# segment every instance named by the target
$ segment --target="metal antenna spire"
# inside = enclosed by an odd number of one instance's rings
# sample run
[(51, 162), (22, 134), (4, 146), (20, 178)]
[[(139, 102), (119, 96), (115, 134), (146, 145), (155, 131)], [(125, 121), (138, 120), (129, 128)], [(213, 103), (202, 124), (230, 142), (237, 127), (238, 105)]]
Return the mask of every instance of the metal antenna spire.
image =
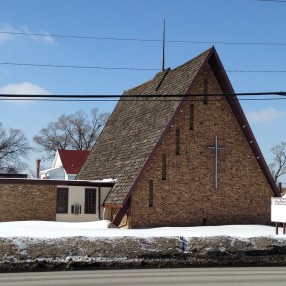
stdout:
[(165, 69), (165, 18), (164, 18), (163, 33), (163, 50), (162, 65), (162, 71), (166, 70)]

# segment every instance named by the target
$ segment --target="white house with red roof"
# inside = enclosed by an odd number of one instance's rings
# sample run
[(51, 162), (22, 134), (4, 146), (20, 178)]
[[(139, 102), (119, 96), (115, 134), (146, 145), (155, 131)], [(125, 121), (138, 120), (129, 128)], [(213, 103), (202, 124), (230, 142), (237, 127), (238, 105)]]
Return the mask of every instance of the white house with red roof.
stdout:
[(76, 176), (79, 172), (82, 166), (86, 160), (90, 152), (86, 150), (58, 150), (55, 155), (52, 165), (51, 169), (42, 170), (40, 173), (40, 179), (44, 179), (65, 180), (74, 180)]

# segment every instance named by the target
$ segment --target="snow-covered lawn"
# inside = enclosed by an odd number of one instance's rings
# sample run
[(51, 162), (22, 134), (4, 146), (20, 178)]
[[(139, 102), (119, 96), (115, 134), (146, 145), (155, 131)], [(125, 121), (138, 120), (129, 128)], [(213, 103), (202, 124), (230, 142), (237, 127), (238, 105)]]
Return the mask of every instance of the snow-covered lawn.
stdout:
[(43, 238), (54, 238), (80, 236), (85, 237), (139, 237), (145, 238), (154, 237), (173, 237), (182, 236), (186, 238), (191, 237), (203, 237), (224, 236), (244, 238), (259, 237), (269, 237), (281, 239), (286, 239), (286, 235), (282, 235), (282, 228), (279, 229), (279, 235), (275, 235), (275, 227), (260, 225), (236, 225), (214, 226), (188, 227), (168, 227), (144, 229), (128, 229), (108, 228), (110, 221), (104, 221), (77, 223), (62, 222), (40, 221), (21, 221), (19, 222), (4, 222), (0, 223), (0, 237), (20, 237)]

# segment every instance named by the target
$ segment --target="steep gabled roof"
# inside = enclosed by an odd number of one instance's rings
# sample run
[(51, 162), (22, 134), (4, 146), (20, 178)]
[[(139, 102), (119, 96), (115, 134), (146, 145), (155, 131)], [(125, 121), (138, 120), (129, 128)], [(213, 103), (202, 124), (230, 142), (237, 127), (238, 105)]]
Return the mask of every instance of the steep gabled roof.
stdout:
[(90, 152), (91, 151), (83, 150), (58, 150), (59, 156), (62, 163), (62, 165), (65, 170), (67, 174), (78, 174), (78, 173), (86, 160)]
[[(106, 199), (105, 206), (124, 207), (142, 174), (144, 169), (152, 155), (161, 141), (179, 109), (184, 95), (189, 94), (196, 79), (207, 64), (211, 65), (226, 97), (238, 121), (245, 136), (249, 142), (254, 154), (259, 159), (258, 161), (274, 193), (278, 195), (278, 190), (273, 180), (260, 150), (234, 92), (214, 47), (213, 47), (190, 61), (170, 71), (170, 69), (160, 72), (151, 80), (125, 92), (118, 103), (79, 174), (77, 179), (100, 179), (113, 177), (117, 179), (116, 183)], [(156, 97), (142, 99), (141, 95), (152, 95)], [(163, 95), (182, 95), (182, 97), (169, 97), (167, 98)], [(130, 95), (138, 95), (134, 98), (128, 100)]]
[[(202, 64), (210, 52), (208, 50), (196, 58), (172, 71), (168, 70), (158, 73), (152, 80), (125, 92), (115, 108), (78, 176), (77, 179), (98, 179), (116, 177), (117, 181), (112, 191), (107, 198), (105, 204), (112, 205), (122, 206), (130, 189), (165, 129), (180, 103), (179, 100), (170, 100), (166, 101), (161, 95), (168, 94), (184, 94), (192, 82)], [(132, 101), (125, 100), (125, 95), (150, 95), (158, 95), (162, 101), (154, 101), (154, 98), (150, 99), (132, 98)]]

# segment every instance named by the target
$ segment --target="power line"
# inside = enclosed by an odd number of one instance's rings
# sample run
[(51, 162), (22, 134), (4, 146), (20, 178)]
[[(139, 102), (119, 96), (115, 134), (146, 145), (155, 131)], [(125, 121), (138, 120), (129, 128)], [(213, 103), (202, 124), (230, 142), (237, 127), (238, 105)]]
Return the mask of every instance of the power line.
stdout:
[[(145, 42), (153, 42), (162, 43), (162, 39), (153, 39), (135, 38), (131, 38), (109, 37), (86, 36), (74, 35), (70, 35), (50, 34), (38, 33), (18, 32), (4, 31), (0, 31), (0, 34), (16, 35), (31, 36), (49, 37), (62, 38), (67, 38), (87, 40), (99, 40), (118, 41), (122, 41)], [(165, 42), (170, 43), (174, 43), (197, 44), (210, 44), (233, 45), (254, 45), (275, 46), (286, 46), (286, 43), (280, 42), (243, 42), (221, 41), (202, 41), (180, 40), (167, 40)]]
[[(71, 65), (66, 65), (46, 64), (22, 63), (8, 62), (0, 62), (0, 65), (22, 66), (38, 67), (49, 68), (61, 68), (82, 69), (91, 69), (112, 70), (119, 70), (140, 71), (159, 71), (162, 69), (156, 68), (147, 68), (127, 67), (115, 67), (95, 66), (91, 66)], [(286, 70), (225, 70), (229, 73), (286, 73)]]
[(286, 71), (286, 70), (227, 70), (228, 73), (285, 73)]
[(286, 2), (285, 0), (257, 0), (255, 1), (268, 2)]
[[(186, 95), (182, 94), (168, 95), (156, 95), (151, 94), (143, 95), (130, 95), (126, 94), (123, 98), (122, 95), (43, 95), (27, 94), (23, 95), (19, 94), (18, 95), (6, 94), (0, 94), (0, 100), (15, 100), (32, 101), (30, 100), (39, 101), (106, 101), (118, 101), (121, 97), (121, 100), (128, 101), (180, 101), (183, 97), (190, 101), (202, 101), (203, 99), (199, 97), (205, 96), (205, 94), (190, 94)], [(233, 94), (223, 93), (209, 94), (209, 101), (215, 101), (224, 100), (223, 98), (219, 99), (215, 98), (212, 98), (212, 96), (228, 97), (231, 101), (233, 95), (236, 95), (238, 97), (245, 97), (238, 100), (240, 100), (270, 101), (271, 100), (286, 100), (286, 92), (250, 92), (248, 93), (237, 93)], [(267, 98), (245, 98), (251, 96), (271, 96), (279, 96), (281, 97)]]
[(0, 65), (5, 65), (22, 66), (41, 67), (63, 68), (85, 69), (94, 69), (113, 70), (131, 70), (136, 71), (134, 70), (143, 71), (157, 71), (161, 69), (153, 68), (142, 68), (122, 67), (114, 67), (94, 66), (90, 66), (70, 65), (65, 65), (45, 64), (41, 64), (25, 63), (5, 62), (1, 62)]
[[(0, 97), (11, 97), (11, 98), (15, 97), (19, 98), (21, 97), (26, 98), (24, 97), (39, 98), (119, 98), (123, 95), (115, 94), (111, 94), (105, 95), (101, 94), (97, 95), (92, 94), (88, 95), (84, 94), (62, 94), (52, 95), (30, 94), (6, 94), (0, 93)], [(273, 95), (286, 96), (286, 92), (282, 91), (272, 91), (268, 92), (256, 92), (234, 93), (212, 93), (207, 95), (214, 96), (234, 96), (232, 95), (241, 96), (266, 96)], [(163, 97), (161, 96), (174, 98), (175, 97), (179, 98), (184, 96), (187, 97), (192, 97), (205, 96), (206, 94), (198, 93), (193, 93), (191, 94), (166, 94), (162, 95), (158, 94), (125, 94), (124, 97), (129, 98), (138, 98), (138, 97), (142, 98)]]
[[(119, 100), (117, 99), (46, 99), (28, 98), (14, 99), (8, 98), (10, 99), (0, 98), (0, 101), (33, 101), (54, 102), (116, 102)], [(122, 98), (121, 100), (125, 102), (135, 101), (140, 102), (148, 101), (149, 102), (165, 102), (172, 101), (172, 102), (176, 101), (180, 101), (180, 99), (130, 99), (126, 99)], [(280, 98), (266, 98), (265, 99), (259, 98), (240, 98), (239, 101), (271, 101), (286, 100), (286, 98)], [(204, 101), (204, 99), (186, 99), (185, 101), (193, 102)], [(225, 99), (208, 99), (209, 102), (213, 102), (222, 101)]]

